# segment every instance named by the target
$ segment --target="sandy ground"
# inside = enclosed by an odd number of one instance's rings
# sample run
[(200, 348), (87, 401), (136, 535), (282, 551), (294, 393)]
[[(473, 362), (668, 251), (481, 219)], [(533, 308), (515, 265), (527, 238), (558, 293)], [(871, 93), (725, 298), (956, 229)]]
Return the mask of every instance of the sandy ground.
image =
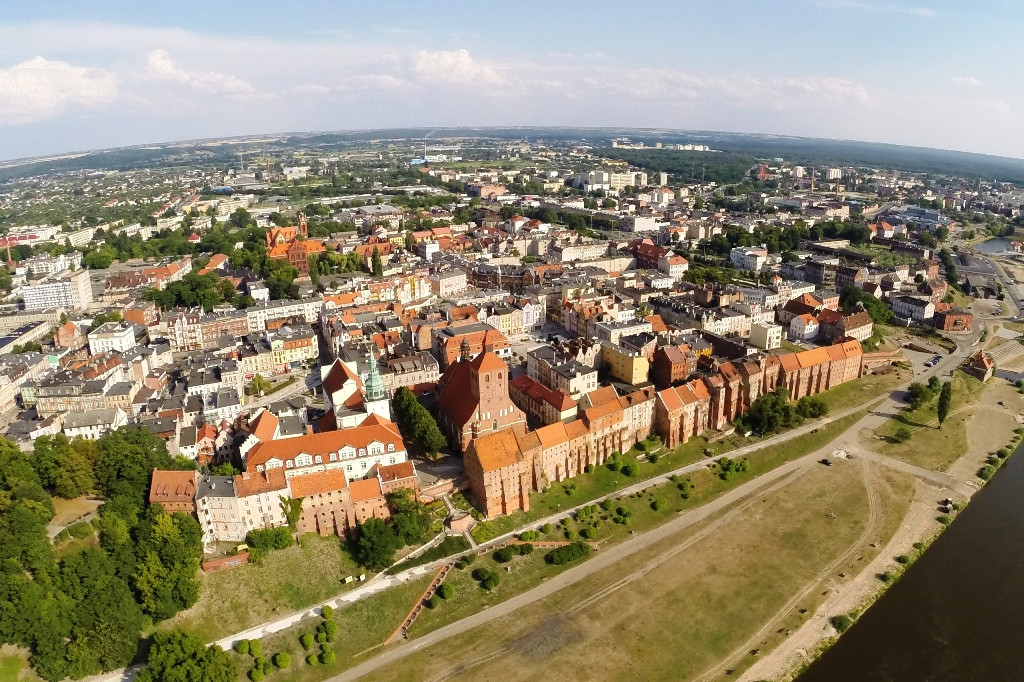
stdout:
[[(913, 552), (913, 543), (928, 541), (942, 529), (937, 522), (939, 501), (950, 495), (949, 489), (938, 485), (932, 480), (918, 479), (914, 500), (899, 529), (878, 555), (851, 580), (836, 587), (810, 619), (779, 646), (762, 658), (739, 678), (741, 682), (753, 682), (759, 680), (788, 680), (808, 660), (808, 656), (828, 638), (837, 634), (828, 621), (830, 617), (863, 608), (875, 600), (883, 588), (876, 575), (898, 568), (895, 557)], [(972, 416), (967, 425), (969, 451), (953, 464), (947, 474), (969, 485), (959, 487), (961, 491), (968, 492), (979, 485), (975, 473), (989, 455), (1008, 443), (1015, 428), (1024, 422), (1024, 398), (1004, 381), (994, 378), (971, 410)], [(1007, 406), (999, 406), (998, 401), (1004, 401)], [(953, 498), (966, 499), (954, 493)]]

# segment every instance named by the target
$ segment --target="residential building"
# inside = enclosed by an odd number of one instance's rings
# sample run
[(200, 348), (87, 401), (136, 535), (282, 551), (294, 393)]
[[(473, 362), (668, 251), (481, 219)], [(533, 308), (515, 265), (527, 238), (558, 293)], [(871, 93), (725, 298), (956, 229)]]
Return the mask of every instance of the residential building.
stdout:
[(767, 322), (751, 324), (749, 340), (752, 345), (763, 350), (771, 350), (781, 347), (783, 334), (783, 330), (781, 326)]
[(93, 302), (93, 295), (88, 270), (78, 270), (71, 272), (47, 276), (37, 282), (24, 285), (19, 291), (24, 303), (24, 308), (29, 311), (46, 309), (59, 306), (71, 310), (84, 310)]
[(89, 332), (88, 339), (90, 354), (95, 355), (108, 352), (121, 353), (131, 350), (137, 345), (136, 340), (135, 328), (132, 323), (120, 322), (108, 322)]
[(957, 333), (965, 333), (970, 332), (973, 328), (973, 314), (967, 310), (959, 308), (951, 308), (947, 310), (937, 311), (934, 315), (934, 324), (936, 328), (942, 331)]
[(903, 295), (892, 298), (892, 305), (894, 313), (898, 317), (912, 320), (919, 323), (932, 318), (935, 312), (935, 305), (930, 300)]

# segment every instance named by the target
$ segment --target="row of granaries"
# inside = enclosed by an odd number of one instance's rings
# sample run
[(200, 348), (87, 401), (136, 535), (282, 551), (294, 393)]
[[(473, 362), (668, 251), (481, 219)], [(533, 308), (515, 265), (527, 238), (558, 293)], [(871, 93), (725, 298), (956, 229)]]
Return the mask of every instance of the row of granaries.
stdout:
[(814, 395), (862, 376), (863, 358), (860, 342), (850, 340), (803, 352), (764, 356), (744, 362), (728, 362), (705, 365), (703, 376), (659, 391), (646, 387), (621, 397), (611, 386), (586, 394), (581, 401), (578, 419), (546, 425), (532, 432), (522, 427), (499, 430), (474, 438), (465, 453), (465, 469), (475, 504), (489, 517), (529, 509), (529, 492), (542, 490), (552, 483), (581, 474), (588, 465), (599, 466), (614, 452), (624, 452), (654, 431), (670, 449), (712, 430), (723, 431), (760, 396), (785, 386), (791, 400)]

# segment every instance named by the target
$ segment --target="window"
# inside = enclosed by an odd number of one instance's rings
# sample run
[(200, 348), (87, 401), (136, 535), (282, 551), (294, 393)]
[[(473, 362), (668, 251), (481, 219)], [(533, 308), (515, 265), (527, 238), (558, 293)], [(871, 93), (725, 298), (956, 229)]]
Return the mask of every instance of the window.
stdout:
[(316, 455), (314, 459), (316, 464), (321, 464), (322, 462), (322, 456), (318, 455)]
[(393, 452), (395, 449), (394, 443), (388, 443), (388, 444), (387, 448), (388, 452)]
[(331, 452), (329, 456), (329, 461), (334, 463), (337, 459), (337, 453), (336, 453)]
[(364, 448), (360, 448), (358, 452), (359, 456), (365, 456), (366, 454), (366, 449)]
[(286, 468), (293, 468), (294, 464), (293, 465), (293, 460), (287, 460), (286, 463)]
[(346, 466), (346, 470), (350, 472), (352, 471), (352, 466), (353, 465), (349, 464), (347, 465)]
[(494, 419), (492, 429), (495, 431), (499, 430), (498, 429), (498, 421)]

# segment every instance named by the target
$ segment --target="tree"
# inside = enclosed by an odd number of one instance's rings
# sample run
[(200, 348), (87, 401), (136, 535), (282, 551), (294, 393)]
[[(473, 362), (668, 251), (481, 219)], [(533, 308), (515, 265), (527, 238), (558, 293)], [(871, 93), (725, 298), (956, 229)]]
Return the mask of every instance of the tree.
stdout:
[(380, 252), (377, 246), (374, 246), (372, 254), (372, 272), (373, 276), (378, 278), (383, 276), (383, 265)]
[(437, 590), (437, 594), (443, 599), (447, 600), (453, 598), (455, 595), (455, 588), (452, 584), (445, 582), (440, 585)]
[(168, 632), (158, 631), (154, 633), (146, 667), (139, 671), (135, 679), (139, 682), (184, 682), (188, 680), (201, 680), (205, 682), (235, 682), (238, 676), (237, 666), (229, 654), (216, 646), (206, 646), (198, 636), (179, 630), (173, 630)]
[(291, 664), (291, 659), (290, 655), (286, 652), (280, 652), (273, 657), (273, 661), (275, 666), (281, 669), (288, 668)]
[(432, 521), (431, 516), (424, 505), (414, 500), (409, 489), (401, 488), (387, 495), (389, 506), (392, 510), (391, 522), (398, 537), (404, 545), (413, 545), (421, 543), (426, 537), (430, 529)]
[(912, 437), (912, 432), (906, 427), (899, 427), (893, 436), (893, 440), (898, 443), (904, 442), (908, 440)]
[(406, 387), (400, 387), (395, 393), (392, 404), (399, 422), (407, 434), (411, 434), (413, 438), (422, 449), (432, 455), (436, 455), (447, 443), (434, 418), (418, 401), (413, 393)]
[(263, 396), (270, 390), (271, 386), (270, 382), (265, 379), (262, 375), (256, 374), (253, 378), (250, 384), (250, 391), (253, 396)]
[(642, 320), (648, 317), (653, 314), (652, 309), (646, 304), (641, 304), (637, 309), (635, 314), (636, 318)]
[(300, 636), (300, 643), (304, 650), (309, 651), (312, 647), (314, 643), (314, 638), (313, 634), (309, 633), (305, 633)]
[(938, 399), (937, 410), (937, 414), (940, 428), (948, 416), (951, 404), (952, 389), (952, 385), (950, 381), (946, 381), (942, 386)]
[(926, 385), (919, 382), (913, 382), (908, 388), (908, 399), (911, 409), (916, 410), (926, 403), (933, 395), (932, 391)]
[(383, 570), (393, 563), (395, 551), (401, 546), (400, 539), (393, 529), (382, 520), (377, 518), (372, 518), (357, 526), (356, 554), (360, 564), (372, 570), (379, 571)]

